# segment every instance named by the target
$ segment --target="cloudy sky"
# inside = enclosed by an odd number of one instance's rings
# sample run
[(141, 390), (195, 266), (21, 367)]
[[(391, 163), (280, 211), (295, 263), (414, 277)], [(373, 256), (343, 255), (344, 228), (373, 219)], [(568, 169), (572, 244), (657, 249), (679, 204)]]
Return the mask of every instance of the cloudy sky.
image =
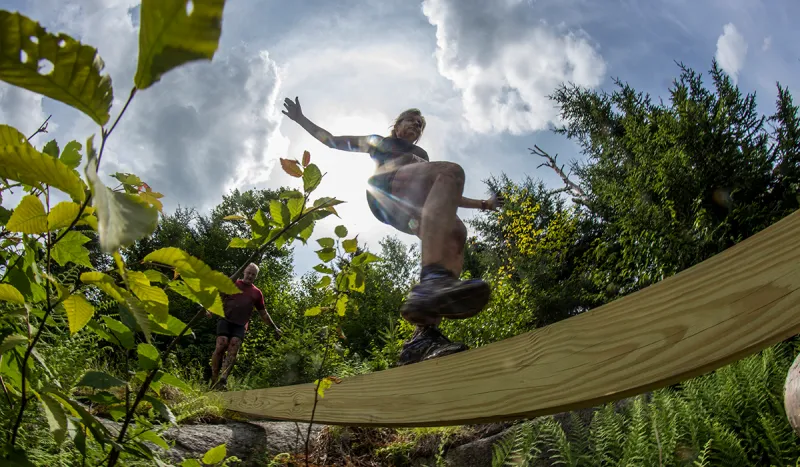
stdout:
[[(227, 2), (220, 47), (213, 62), (194, 63), (166, 74), (160, 83), (138, 94), (109, 142), (100, 173), (134, 172), (163, 194), (168, 212), (180, 205), (204, 211), (217, 204), (229, 189), (270, 188), (298, 184), (275, 165), (278, 157), (299, 157), (306, 148), (327, 176), (317, 192), (348, 201), (339, 211), (343, 219), (329, 218), (316, 230), (314, 238), (327, 234), (341, 221), (371, 245), (394, 230), (372, 219), (363, 194), (373, 166), (367, 155), (328, 150), (280, 113), (284, 97), (299, 96), (305, 114), (322, 127), (339, 134), (386, 134), (394, 116), (408, 107), (422, 108), (429, 123), (420, 143), (434, 159), (462, 163), (467, 173), (466, 197), (486, 198), (485, 178), (505, 173), (517, 180), (531, 174), (558, 188), (560, 180), (526, 151), (536, 143), (565, 162), (579, 157), (573, 144), (547, 131), (557, 119), (557, 111), (546, 97), (560, 82), (569, 81), (588, 87), (610, 89), (613, 76), (655, 96), (663, 96), (677, 72), (676, 60), (705, 73), (714, 56), (745, 92), (757, 91), (762, 112), (772, 111), (776, 80), (800, 95), (800, 35), (792, 21), (800, 16), (800, 3), (793, 0), (370, 0), (309, 1), (241, 0)], [(9, 0), (3, 6), (33, 17), (51, 32), (64, 32), (97, 47), (114, 82), (115, 98), (112, 117), (117, 115), (129, 91), (136, 66), (139, 2), (134, 0)], [(30, 134), (51, 113), (50, 134), (33, 142), (39, 147), (52, 136), (63, 142), (99, 133), (96, 124), (75, 110), (0, 82), (0, 120)], [(315, 264), (312, 244), (296, 248), (296, 273), (302, 274)], [(3, 201), (9, 207), (17, 198), (12, 196)], [(398, 233), (407, 242), (417, 239)], [(473, 212), (460, 210), (463, 218)]]

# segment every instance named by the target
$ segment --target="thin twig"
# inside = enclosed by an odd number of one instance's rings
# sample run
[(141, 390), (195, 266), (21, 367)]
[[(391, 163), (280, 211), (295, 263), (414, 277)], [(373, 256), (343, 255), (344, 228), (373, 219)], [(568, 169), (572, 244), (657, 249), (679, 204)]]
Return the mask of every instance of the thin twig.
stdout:
[(555, 157), (550, 155), (536, 145), (534, 145), (534, 149), (528, 148), (532, 154), (545, 158), (547, 160), (538, 166), (537, 169), (543, 166), (553, 169), (560, 177), (566, 186), (567, 189), (572, 192), (577, 198), (585, 199), (586, 195), (582, 188), (570, 180), (568, 175), (564, 171), (564, 166), (559, 167), (557, 164), (557, 153)]
[(46, 133), (47, 131), (48, 122), (52, 116), (53, 115), (49, 115), (47, 118), (34, 133), (30, 135), (27, 139), (29, 141), (38, 134), (41, 133)]

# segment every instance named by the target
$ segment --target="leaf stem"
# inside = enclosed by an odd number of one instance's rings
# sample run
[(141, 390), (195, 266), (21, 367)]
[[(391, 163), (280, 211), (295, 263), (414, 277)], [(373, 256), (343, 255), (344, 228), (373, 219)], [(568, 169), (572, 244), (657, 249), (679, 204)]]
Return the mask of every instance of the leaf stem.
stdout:
[(52, 116), (52, 114), (47, 117), (47, 118), (34, 133), (27, 137), (28, 142), (39, 133), (46, 133), (47, 131), (48, 122)]

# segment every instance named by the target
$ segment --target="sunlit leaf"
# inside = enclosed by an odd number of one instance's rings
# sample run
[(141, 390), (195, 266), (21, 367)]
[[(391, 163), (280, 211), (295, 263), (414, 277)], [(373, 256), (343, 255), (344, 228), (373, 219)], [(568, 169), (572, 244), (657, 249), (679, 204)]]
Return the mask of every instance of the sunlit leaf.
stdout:
[(85, 185), (76, 173), (59, 160), (39, 152), (30, 145), (16, 146), (6, 145), (0, 147), (0, 177), (21, 182), (30, 185), (47, 184), (68, 194), (76, 201), (81, 202), (85, 200)]
[(24, 297), (20, 291), (12, 285), (4, 283), (0, 283), (0, 300), (19, 304), (24, 305), (25, 301)]
[(231, 215), (223, 217), (223, 220), (246, 220), (246, 217), (239, 215)]
[(323, 378), (321, 382), (319, 380), (315, 380), (312, 384), (318, 385), (317, 392), (320, 398), (324, 398), (324, 392), (332, 386), (332, 380), (329, 378)]
[(153, 314), (157, 321), (162, 322), (166, 321), (168, 314), (168, 298), (163, 289), (150, 285), (149, 280), (143, 272), (135, 271), (127, 271), (127, 275), (129, 288), (141, 301), (149, 313)]
[(99, 125), (105, 125), (109, 119), (109, 113), (113, 97), (111, 78), (107, 75), (101, 75), (104, 65), (95, 48), (85, 45), (65, 34), (56, 35), (49, 33), (36, 22), (20, 14), (0, 10), (0, 79), (9, 83), (43, 95), (73, 107), (87, 115)]
[(322, 312), (322, 308), (320, 306), (316, 306), (306, 310), (304, 313), (305, 316), (314, 316), (318, 315)]
[[(154, 321), (152, 321), (151, 329), (153, 333), (158, 334), (172, 336), (178, 336), (187, 325), (172, 315), (169, 315), (166, 323), (161, 323)], [(183, 336), (191, 336), (194, 334), (192, 329), (189, 327)]]
[(251, 245), (249, 240), (237, 237), (232, 239), (231, 240), (228, 245), (228, 248), (247, 248)]
[(198, 304), (209, 311), (219, 316), (224, 316), (221, 299), (217, 290), (212, 287), (202, 287), (200, 281), (195, 278), (184, 278), (184, 281), (174, 281), (170, 282), (169, 286), (173, 291)]
[(381, 258), (369, 252), (365, 252), (360, 254), (353, 258), (352, 263), (354, 265), (362, 265), (383, 260)]
[(47, 232), (47, 215), (44, 207), (39, 198), (33, 195), (25, 195), (22, 199), (14, 211), (5, 228), (12, 232), (18, 232), (30, 234), (35, 234)]
[(121, 183), (125, 185), (129, 185), (133, 187), (137, 187), (142, 185), (142, 181), (140, 177), (134, 174), (121, 172), (117, 172), (113, 174), (112, 173), (111, 177), (117, 179)]
[[(97, 173), (97, 162), (92, 151), (89, 151), (89, 160), (85, 171), (91, 186), (93, 195), (93, 202), (99, 222), (98, 229), (101, 250), (106, 253), (110, 253), (124, 246), (129, 246), (135, 241), (150, 234), (155, 230), (158, 220), (158, 210), (150, 206), (138, 196), (125, 193), (113, 192), (102, 183)], [(91, 143), (86, 146), (90, 147)]]
[(163, 203), (159, 200), (163, 196), (159, 193), (150, 191), (142, 191), (137, 194), (141, 200), (150, 205), (154, 208), (163, 213)]
[(292, 198), (288, 200), (286, 205), (288, 209), (289, 213), (290, 220), (294, 220), (302, 213), (304, 205), (304, 198)]
[(354, 239), (349, 239), (342, 241), (342, 246), (345, 252), (348, 253), (353, 253), (357, 251), (358, 243), (357, 238), (352, 238)]
[(270, 211), (270, 215), (274, 221), (278, 224), (279, 227), (283, 227), (287, 225), (291, 220), (290, 212), (288, 207), (285, 204), (278, 200), (270, 200), (270, 204), (269, 207)]
[(296, 160), (291, 160), (289, 159), (279, 158), (281, 166), (286, 173), (293, 177), (298, 178), (303, 177), (303, 171)]
[(90, 268), (93, 268), (89, 255), (89, 250), (83, 245), (91, 240), (77, 231), (69, 231), (59, 242), (54, 245), (51, 254), (53, 259), (59, 264), (63, 266), (70, 262)]
[(144, 274), (147, 278), (150, 283), (156, 282), (157, 283), (163, 283), (165, 284), (169, 282), (169, 278), (164, 274), (159, 271), (150, 269), (144, 271)]
[(309, 164), (305, 169), (302, 176), (304, 184), (304, 190), (307, 194), (317, 188), (322, 179), (322, 175), (318, 167), (314, 164)]
[(80, 211), (80, 205), (71, 201), (63, 201), (52, 207), (47, 217), (48, 229), (52, 231), (68, 227), (75, 219), (78, 215)]
[(66, 298), (62, 303), (66, 311), (70, 333), (74, 334), (79, 331), (89, 322), (95, 311), (93, 306), (81, 295), (73, 294)]
[(97, 371), (87, 371), (76, 385), (77, 386), (86, 386), (98, 389), (107, 389), (115, 387), (125, 386), (125, 382), (113, 376), (103, 372)]
[(0, 146), (13, 145), (30, 145), (27, 140), (26, 136), (21, 132), (15, 128), (8, 125), (0, 124)]
[(221, 32), (224, 0), (192, 0), (189, 4), (192, 8), (187, 15), (187, 0), (142, 0), (140, 13), (139, 54), (134, 82), (137, 89), (145, 89), (161, 79), (163, 74), (186, 63), (199, 60), (211, 60), (216, 52)]
[(203, 284), (215, 287), (221, 292), (233, 295), (239, 293), (239, 290), (230, 278), (219, 272), (214, 270), (200, 260), (177, 248), (173, 247), (167, 247), (152, 252), (143, 258), (143, 262), (154, 262), (164, 264), (175, 268), (180, 275), (186, 277), (199, 279)]
[(349, 300), (349, 296), (344, 294), (341, 294), (338, 298), (337, 302), (336, 303), (336, 310), (339, 316), (344, 316), (346, 311), (347, 304)]
[(222, 462), (225, 458), (227, 452), (225, 444), (221, 444), (217, 446), (208, 450), (204, 455), (202, 459), (203, 463), (209, 465), (216, 464)]
[(111, 277), (103, 273), (96, 271), (81, 273), (80, 279), (83, 283), (95, 286), (99, 288), (118, 302), (122, 303), (125, 299), (123, 297), (125, 291), (118, 286)]
[(143, 370), (150, 370), (158, 367), (160, 360), (160, 356), (158, 350), (151, 344), (139, 343), (137, 349), (139, 368)]

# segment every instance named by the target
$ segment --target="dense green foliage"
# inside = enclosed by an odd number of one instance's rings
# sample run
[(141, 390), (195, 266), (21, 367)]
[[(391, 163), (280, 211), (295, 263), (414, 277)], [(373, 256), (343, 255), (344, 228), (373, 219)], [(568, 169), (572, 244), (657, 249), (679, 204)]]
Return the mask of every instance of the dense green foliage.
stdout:
[[(357, 234), (340, 224), (332, 237), (312, 238), (316, 221), (334, 215), (340, 200), (315, 194), (323, 175), (307, 151), (299, 160), (281, 159), (281, 167), (298, 186), (227, 193), (216, 207), (203, 215), (190, 208), (164, 214), (160, 194), (134, 174), (116, 173), (117, 188), (104, 187), (97, 174), (106, 143), (136, 92), (144, 92), (172, 69), (194, 59), (213, 59), (224, 2), (203, 2), (202, 14), (186, 16), (182, 1), (143, 2), (141, 10), (142, 51), (129, 99), (108, 128), (114, 89), (91, 45), (43, 31), (33, 20), (0, 10), (2, 56), (17, 57), (22, 49), (34, 62), (3, 62), (0, 79), (75, 107), (101, 126), (99, 140), (36, 143), (42, 132), (26, 137), (20, 130), (0, 124), (0, 194), (19, 187), (25, 194), (14, 209), (0, 208), (0, 411), (4, 461), (27, 465), (166, 465), (155, 446), (168, 447), (161, 434), (171, 425), (223, 415), (207, 384), (218, 316), (222, 314), (220, 292), (235, 293), (231, 282), (251, 260), (261, 268), (255, 284), (263, 291), (268, 312), (284, 333), (279, 339), (259, 318), (253, 320), (228, 384), (228, 390), (315, 382), (318, 396), (337, 378), (391, 367), (412, 327), (398, 316), (400, 303), (419, 273), (419, 253), (394, 237), (386, 237), (374, 253), (358, 243)], [(591, 91), (564, 84), (552, 94), (566, 124), (555, 132), (578, 143), (587, 158), (567, 175), (551, 156), (537, 147), (531, 153), (565, 180), (564, 189), (550, 190), (534, 177), (516, 182), (501, 174), (487, 183), (507, 200), (503, 212), (482, 214), (470, 222), (475, 232), (467, 246), (464, 275), (487, 279), (494, 290), (488, 309), (473, 319), (442, 324), (450, 338), (478, 347), (562, 320), (631, 293), (700, 262), (776, 222), (800, 206), (800, 117), (788, 90), (779, 85), (775, 112), (765, 117), (756, 110), (754, 95), (743, 95), (714, 62), (708, 87), (699, 74), (682, 66), (665, 102), (656, 103), (620, 81), (613, 92)], [(551, 417), (522, 423), (496, 446), (496, 462), (518, 464), (544, 458), (572, 465), (621, 464), (629, 465), (794, 464), (800, 455), (781, 403), (782, 380), (798, 348), (792, 340), (708, 375), (636, 399), (625, 408), (600, 407), (588, 422), (575, 418), (567, 431)], [(294, 278), (291, 255), (296, 248), (314, 248), (320, 260), (313, 273)], [(399, 462), (418, 436), (376, 450), (375, 457)], [(182, 465), (233, 463), (222, 446)], [(51, 60), (57, 81), (38, 74), (37, 59)], [(57, 58), (48, 47), (63, 37), (65, 50)], [(121, 430), (111, 432), (101, 419), (113, 420)], [(86, 161), (83, 178), (77, 169)]]

